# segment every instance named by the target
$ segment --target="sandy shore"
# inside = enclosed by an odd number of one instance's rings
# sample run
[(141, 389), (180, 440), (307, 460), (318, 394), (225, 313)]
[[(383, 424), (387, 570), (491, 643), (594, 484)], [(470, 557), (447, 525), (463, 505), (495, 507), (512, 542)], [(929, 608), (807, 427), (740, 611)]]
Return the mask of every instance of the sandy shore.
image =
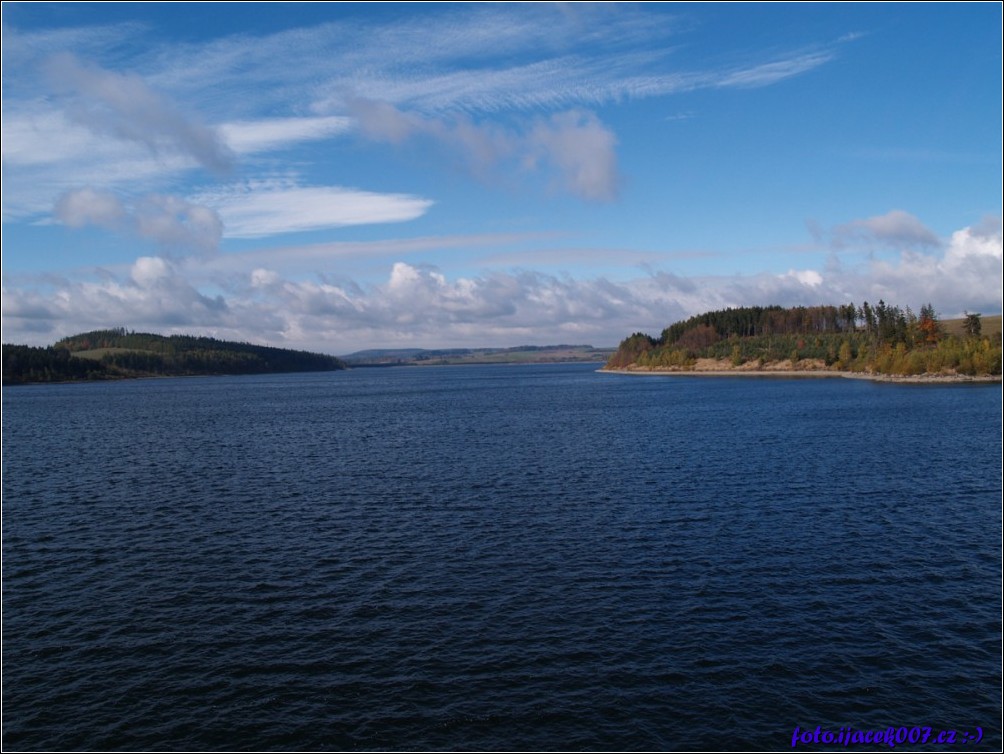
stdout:
[(754, 361), (736, 367), (726, 360), (698, 359), (693, 368), (659, 368), (631, 367), (620, 369), (601, 368), (599, 372), (622, 374), (662, 376), (755, 377), (804, 378), (820, 378), (837, 377), (885, 382), (923, 384), (976, 383), (1002, 383), (1002, 375), (965, 375), (953, 373), (910, 375), (893, 375), (845, 371), (828, 368), (820, 360), (804, 360), (793, 366), (790, 361), (775, 362), (759, 367)]

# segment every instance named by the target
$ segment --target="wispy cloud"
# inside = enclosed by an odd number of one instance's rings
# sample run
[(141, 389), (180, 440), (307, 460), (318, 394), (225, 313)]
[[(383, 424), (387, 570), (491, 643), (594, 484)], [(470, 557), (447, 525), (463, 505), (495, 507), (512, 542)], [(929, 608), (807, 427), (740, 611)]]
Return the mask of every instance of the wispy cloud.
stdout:
[[(124, 49), (131, 48), (134, 54), (139, 54), (146, 46), (144, 37), (148, 29), (144, 24), (131, 21), (102, 25), (62, 26), (25, 31), (11, 26), (5, 17), (2, 29), (2, 51), (4, 65), (32, 72), (39, 68), (44, 61), (54, 55), (69, 52), (88, 58), (110, 54), (122, 54)], [(34, 97), (38, 90), (37, 78), (33, 75), (4, 78), (5, 97)]]
[[(340, 21), (258, 35), (241, 34), (218, 38), (202, 44), (187, 44), (168, 57), (152, 43), (147, 52), (134, 52), (135, 70), (147, 84), (191, 104), (217, 122), (233, 117), (234, 109), (255, 115), (311, 105), (316, 114), (344, 114), (347, 97), (358, 96), (429, 114), (449, 112), (488, 113), (509, 110), (559, 109), (594, 107), (629, 98), (643, 98), (702, 88), (762, 86), (804, 73), (833, 60), (839, 43), (820, 42), (816, 50), (796, 49), (786, 54), (750, 52), (741, 63), (683, 67), (672, 54), (696, 24), (684, 16), (629, 5), (583, 8), (569, 14), (547, 4), (522, 6), (460, 5), (445, 13), (432, 12), (403, 19), (372, 21)], [(119, 49), (130, 40), (124, 32), (116, 45), (106, 40), (106, 49)], [(78, 55), (94, 54), (94, 45), (87, 45)], [(101, 31), (105, 35), (115, 32), (113, 27)]]
[(546, 175), (553, 188), (601, 202), (615, 197), (618, 183), (613, 129), (589, 112), (605, 105), (701, 89), (766, 86), (825, 64), (835, 56), (836, 44), (821, 43), (816, 51), (796, 50), (787, 55), (749, 53), (744, 61), (725, 66), (691, 57), (684, 67), (673, 53), (694, 27), (693, 19), (639, 6), (581, 6), (572, 11), (551, 6), (462, 5), (450, 10), (393, 19), (346, 20), (261, 34), (235, 34), (202, 42), (166, 43), (143, 25), (132, 23), (26, 33), (4, 26), (5, 96), (2, 140), (5, 166), (4, 221), (35, 216), (50, 209), (60, 193), (87, 185), (130, 193), (180, 193), (175, 184), (200, 167), (220, 176), (234, 167), (239, 156), (264, 155), (310, 141), (345, 136), (363, 116), (358, 101), (382, 102), (399, 115), (412, 136), (418, 131), (453, 150), (471, 170), (483, 176), (507, 161)]
[(349, 118), (340, 116), (330, 116), (316, 117), (302, 117), (270, 118), (265, 119), (242, 121), (223, 124), (217, 129), (229, 147), (238, 154), (249, 154), (279, 150), (299, 143), (324, 139), (341, 134), (351, 129), (353, 125)]
[[(61, 194), (86, 186), (100, 186), (106, 190), (132, 195), (159, 191), (180, 180), (200, 166), (192, 156), (179, 152), (153, 154), (146, 146), (133, 141), (109, 139), (68, 119), (65, 113), (40, 103), (30, 103), (4, 112), (2, 151), (7, 187), (3, 196), (4, 221), (41, 215), (50, 211)], [(228, 122), (218, 127), (217, 132), (235, 154), (249, 156), (290, 148), (305, 142), (337, 137), (353, 127), (350, 119), (342, 116), (308, 116)]]
[(225, 174), (233, 168), (234, 158), (231, 151), (214, 130), (193, 117), (183, 113), (180, 107), (163, 94), (154, 91), (137, 75), (116, 73), (92, 64), (86, 64), (71, 53), (61, 53), (50, 58), (44, 66), (54, 90), (65, 97), (61, 104), (69, 118), (95, 132), (142, 144), (155, 153), (165, 150), (180, 152), (190, 156), (207, 169), (218, 174)]
[(253, 180), (225, 185), (196, 195), (192, 200), (213, 208), (223, 220), (226, 238), (257, 238), (285, 233), (367, 224), (404, 222), (422, 216), (434, 203), (430, 200), (408, 194), (384, 194), (334, 186), (302, 186), (294, 179), (279, 179)]
[(798, 55), (738, 69), (718, 75), (715, 86), (724, 87), (752, 88), (766, 86), (800, 75), (823, 65), (834, 59), (835, 55), (832, 51), (821, 51)]

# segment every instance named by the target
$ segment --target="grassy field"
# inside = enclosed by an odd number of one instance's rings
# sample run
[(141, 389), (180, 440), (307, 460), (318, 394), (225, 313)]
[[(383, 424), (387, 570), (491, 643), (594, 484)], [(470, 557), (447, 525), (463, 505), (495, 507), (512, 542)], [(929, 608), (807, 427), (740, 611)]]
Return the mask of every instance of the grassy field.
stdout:
[[(981, 316), (982, 334), (986, 336), (991, 336), (1002, 332), (1002, 315)], [(949, 319), (941, 321), (946, 333), (951, 335), (960, 336), (965, 335), (964, 326), (965, 321), (962, 317), (958, 319)]]
[(136, 351), (138, 349), (133, 349), (113, 347), (102, 348), (71, 352), (71, 356), (99, 361), (107, 354), (118, 354)]

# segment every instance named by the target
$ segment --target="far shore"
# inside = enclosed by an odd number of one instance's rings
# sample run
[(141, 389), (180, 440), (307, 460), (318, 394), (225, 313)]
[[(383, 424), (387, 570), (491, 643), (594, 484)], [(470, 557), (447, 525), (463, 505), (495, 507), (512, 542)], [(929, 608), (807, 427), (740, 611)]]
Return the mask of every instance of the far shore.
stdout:
[(597, 371), (603, 373), (648, 376), (750, 377), (807, 378), (824, 378), (835, 377), (897, 383), (931, 384), (978, 383), (1002, 383), (1002, 375), (967, 375), (947, 372), (935, 374), (901, 375), (846, 371), (828, 368), (819, 360), (805, 361), (796, 366), (787, 361), (764, 364), (761, 368), (754, 361), (734, 367), (727, 360), (699, 359), (692, 368), (668, 367), (647, 367), (631, 366), (624, 368), (602, 368)]

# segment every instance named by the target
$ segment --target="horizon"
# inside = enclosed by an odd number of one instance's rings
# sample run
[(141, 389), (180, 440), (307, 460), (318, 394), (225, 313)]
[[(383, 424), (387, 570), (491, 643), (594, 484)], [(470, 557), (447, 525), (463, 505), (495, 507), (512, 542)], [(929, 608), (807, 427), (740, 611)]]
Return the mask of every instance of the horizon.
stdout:
[[(517, 351), (523, 349), (541, 349), (580, 348), (598, 351), (616, 351), (622, 342), (637, 332), (624, 335), (618, 342), (613, 344), (543, 342), (538, 344), (528, 343), (521, 343), (513, 345), (478, 345), (423, 347), (402, 345), (389, 347), (377, 346), (368, 346), (349, 352), (333, 352), (317, 351), (317, 353), (338, 358), (345, 358), (369, 352), (375, 353), (461, 351)], [(143, 331), (121, 326), (113, 326), (85, 331), (76, 331), (63, 336), (53, 342), (41, 344), (41, 347), (50, 346), (63, 339), (70, 339), (95, 332), (123, 330), (128, 335), (151, 335), (161, 337), (217, 337), (210, 334), (178, 331), (169, 333)], [(309, 349), (297, 349), (293, 346), (257, 341), (239, 341), (262, 347), (285, 348), (296, 350), (311, 350)], [(979, 316), (984, 321), (988, 319), (995, 320), (1003, 316), (999, 313), (968, 312)], [(965, 317), (937, 317), (941, 323), (962, 323)], [(40, 344), (15, 343), (4, 341), (4, 345), (40, 347)], [(667, 323), (668, 327), (684, 320)], [(655, 336), (651, 332), (642, 334)]]
[(3, 4), (3, 341), (42, 346), (83, 331), (123, 326), (164, 335), (189, 334), (346, 356), (359, 350), (481, 348), (583, 344), (609, 349), (634, 332), (655, 332), (693, 315), (729, 307), (822, 305), (884, 301), (916, 309), (930, 302), (943, 319), (1002, 312), (1001, 147), (1001, 5), (980, 3), (867, 5), (633, 4), (248, 4), (237, 14), (217, 3), (192, 4), (182, 14), (157, 4), (15, 3)]

